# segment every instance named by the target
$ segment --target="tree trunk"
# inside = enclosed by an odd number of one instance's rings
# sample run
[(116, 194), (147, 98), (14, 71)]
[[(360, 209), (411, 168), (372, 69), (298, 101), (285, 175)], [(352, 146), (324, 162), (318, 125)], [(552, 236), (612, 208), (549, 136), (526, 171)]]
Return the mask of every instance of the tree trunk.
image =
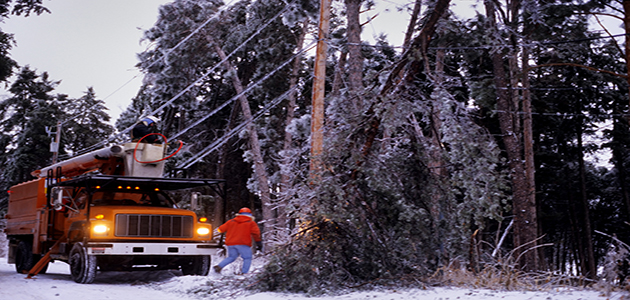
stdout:
[[(432, 148), (428, 151), (428, 166), (430, 171), (434, 179), (439, 185), (447, 175), (447, 172), (443, 158), (442, 137), (440, 131), (442, 126), (441, 113), (441, 104), (439, 97), (431, 97), (431, 113), (428, 137)], [(431, 214), (435, 241), (441, 244), (443, 243), (442, 231), (438, 226), (440, 218), (443, 214), (444, 207), (442, 199), (443, 197), (442, 193), (436, 191), (431, 196)], [(444, 63), (445, 51), (441, 49), (436, 51), (435, 64), (435, 71), (433, 75), (435, 88), (434, 94), (439, 95), (444, 87)], [(431, 70), (427, 68), (429, 63), (425, 63), (425, 73), (430, 74)], [(440, 259), (446, 257), (444, 250), (440, 255)]]
[[(263, 221), (267, 222), (273, 221), (273, 216), (271, 208), (270, 191), (268, 183), (268, 177), (264, 163), (257, 132), (253, 119), (249, 104), (246, 95), (239, 96), (239, 101), (247, 126), (246, 126), (249, 136), (249, 145), (253, 155), (254, 175), (258, 184), (262, 206)], [(209, 36), (207, 36), (209, 42), (213, 44), (221, 60), (225, 60), (224, 64), (229, 73), (235, 74), (231, 78), (234, 87), (237, 93), (242, 93), (244, 89), (242, 84), (230, 62), (226, 60), (227, 56), (220, 46)]]
[[(230, 149), (228, 143), (224, 143), (220, 148), (217, 157), (218, 157), (216, 173), (216, 178), (225, 178), (225, 168), (228, 155)], [(222, 197), (222, 201), (216, 201), (215, 212), (221, 217), (217, 220), (215, 220), (216, 224), (211, 224), (216, 228), (224, 223), (228, 220), (227, 211), (227, 206), (226, 199)], [(237, 119), (238, 113), (239, 103), (234, 103), (231, 110), (229, 119), (226, 128), (226, 132), (228, 132), (234, 128)]]
[[(630, 0), (623, 0), (624, 14), (624, 27), (626, 35), (625, 50), (626, 67), (627, 69), (626, 79), (628, 83), (628, 88), (629, 100), (630, 102)], [(623, 155), (621, 151), (619, 151), (620, 155), (618, 160), (619, 162), (618, 168), (619, 172), (621, 189), (622, 189), (622, 195), (624, 199), (628, 213), (628, 217), (630, 221), (630, 196), (625, 184), (626, 182), (627, 173), (625, 170)], [(630, 117), (626, 117), (629, 124), (630, 124)], [(629, 109), (630, 109), (630, 104), (628, 105)]]
[[(626, 35), (625, 50), (625, 57), (627, 70), (627, 74), (626, 79), (628, 84), (628, 88), (629, 102), (630, 100), (630, 35), (629, 37), (630, 31), (630, 0), (623, 0), (624, 14), (624, 27)], [(628, 118), (628, 122), (630, 123), (630, 118)]]
[[(578, 213), (573, 195), (572, 187), (570, 185), (567, 189), (568, 200), (569, 206), (569, 217), (571, 228), (572, 238), (574, 242), (571, 247), (575, 252), (576, 265), (578, 268), (578, 274), (585, 275), (587, 270), (586, 261), (584, 250), (583, 242), (581, 238), (579, 222)], [(567, 174), (567, 178), (570, 178), (570, 174)]]
[[(537, 230), (535, 194), (531, 192), (533, 178), (528, 178), (526, 160), (532, 157), (523, 157), (524, 147), (521, 137), (522, 131), (518, 117), (518, 102), (507, 83), (514, 76), (508, 77), (504, 69), (505, 63), (500, 51), (496, 51), (491, 54), (492, 58), (495, 88), (496, 88), (498, 117), (509, 164), (511, 171), (512, 189), (513, 195), (514, 233), (513, 237), (515, 250), (514, 256), (521, 259), (517, 262), (523, 270), (536, 270), (538, 266), (538, 260), (537, 251), (526, 251), (536, 246)], [(495, 4), (491, 1), (485, 1), (489, 29), (493, 31), (498, 30), (495, 18)], [(512, 67), (510, 71), (512, 76), (515, 71), (515, 55), (511, 55), (508, 60), (508, 65)]]
[[(533, 127), (530, 89), (529, 72), (529, 49), (523, 46), (522, 59), (522, 84), (523, 88), (522, 92), (523, 128), (523, 149), (524, 157), (523, 161), (525, 165), (526, 195), (526, 207), (530, 210), (526, 213), (530, 215), (527, 217), (536, 227), (529, 230), (530, 234), (530, 238), (537, 238), (539, 236), (538, 217), (537, 210), (538, 206), (536, 200), (535, 169), (535, 163), (533, 139)], [(543, 257), (544, 252), (542, 248), (531, 252), (536, 256), (529, 258), (534, 260), (536, 268), (540, 267), (540, 263), (544, 261)]]
[(320, 0), (320, 15), (318, 27), (318, 41), (316, 51), (316, 55), (314, 67), (314, 76), (312, 94), (311, 140), (311, 156), (309, 169), (312, 183), (319, 180), (319, 175), (323, 168), (321, 158), (323, 150), (324, 103), (325, 91), (326, 70), (327, 44), (329, 41), (330, 13), (331, 0)]
[(578, 125), (577, 139), (578, 145), (578, 154), (580, 178), (581, 197), (582, 215), (583, 219), (581, 221), (583, 234), (582, 237), (586, 246), (586, 265), (587, 269), (584, 275), (588, 278), (595, 279), (597, 271), (594, 253), (592, 233), (590, 217), (589, 208), (586, 190), (585, 168), (582, 137), (582, 117), (577, 118), (580, 122)]
[[(382, 97), (392, 92), (395, 86), (399, 85), (401, 79), (405, 78), (404, 73), (404, 69), (410, 65), (418, 64), (418, 60), (422, 58), (414, 57), (417, 51), (425, 53), (430, 39), (434, 33), (439, 20), (447, 11), (451, 0), (438, 0), (432, 10), (429, 14), (418, 36), (414, 38), (409, 49), (406, 49), (401, 58), (393, 68), (382, 88), (380, 93)], [(374, 107), (377, 103), (373, 103), (366, 113), (370, 117), (369, 124), (369, 128), (366, 134), (366, 140), (362, 148), (361, 153), (362, 159), (366, 159), (376, 138), (380, 127), (381, 121), (380, 116), (376, 115)], [(406, 78), (411, 82), (416, 74), (409, 74)], [(359, 162), (358, 166), (362, 165), (362, 162)], [(410, 69), (414, 69), (412, 66)]]
[(344, 71), (347, 59), (348, 53), (347, 51), (342, 50), (335, 69), (335, 73), (333, 78), (333, 82), (331, 92), (331, 96), (336, 97), (340, 95), (340, 90), (342, 86), (343, 82), (343, 79)]
[(416, 0), (415, 2), (413, 11), (411, 15), (410, 22), (409, 22), (403, 43), (403, 49), (407, 49), (408, 48), (411, 41), (411, 38), (416, 27), (420, 13), (422, 4), (422, 0)]
[[(618, 171), (617, 181), (621, 189), (621, 195), (624, 201), (626, 208), (627, 216), (626, 220), (630, 222), (630, 194), (626, 185), (628, 174), (626, 170), (626, 164), (624, 163), (626, 154), (626, 152), (619, 149), (612, 148), (615, 167)], [(615, 139), (619, 139), (618, 135)], [(615, 124), (614, 127), (619, 126)], [(615, 123), (619, 123), (615, 121)]]
[[(288, 97), (287, 113), (285, 123), (285, 129), (292, 123), (295, 114), (297, 91), (293, 89), (297, 88), (298, 77), (302, 59), (302, 55), (298, 55), (294, 60), (290, 82), (290, 90), (292, 90)], [(281, 170), (281, 180), (280, 187), (282, 196), (281, 198), (283, 202), (279, 204), (277, 213), (278, 217), (277, 222), (278, 227), (285, 229), (287, 224), (287, 219), (285, 211), (285, 207), (288, 200), (286, 197), (287, 191), (291, 183), (291, 176), (289, 168), (285, 168)], [(303, 23), (301, 32), (298, 38), (296, 50), (298, 53), (302, 51), (305, 38), (308, 31), (308, 18)], [(285, 130), (285, 133), (283, 149), (285, 152), (285, 156), (292, 148), (292, 136), (289, 131)]]
[(361, 93), (363, 89), (362, 75), (363, 69), (363, 57), (361, 51), (361, 32), (359, 14), (360, 16), (361, 0), (346, 0), (346, 5), (348, 29), (347, 35), (348, 45), (348, 52), (349, 56), (348, 61), (348, 65), (349, 99), (353, 105), (354, 113), (360, 113), (361, 107)]

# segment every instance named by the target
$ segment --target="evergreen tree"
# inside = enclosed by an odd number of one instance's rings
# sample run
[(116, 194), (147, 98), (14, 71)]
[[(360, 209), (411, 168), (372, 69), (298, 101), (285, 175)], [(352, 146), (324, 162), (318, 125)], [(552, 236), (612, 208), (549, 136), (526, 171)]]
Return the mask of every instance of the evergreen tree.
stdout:
[(107, 139), (114, 131), (113, 127), (108, 124), (110, 116), (104, 111), (108, 109), (104, 106), (104, 101), (97, 99), (93, 88), (89, 87), (82, 97), (68, 101), (64, 107), (64, 112), (68, 115), (67, 119), (62, 121), (62, 132), (65, 133), (62, 140), (64, 146), (64, 150), (74, 155), (91, 150), (90, 146), (100, 143)]
[(150, 104), (150, 97), (151, 96), (147, 95), (148, 86), (143, 84), (135, 97), (131, 99), (131, 102), (127, 109), (121, 113), (120, 117), (116, 121), (115, 126), (118, 131), (122, 132), (126, 130), (130, 130), (139, 120), (139, 118), (148, 115), (152, 110)]
[[(212, 79), (201, 80), (199, 85), (191, 86), (196, 80), (200, 79), (207, 69), (213, 66), (217, 61), (213, 48), (209, 46), (205, 36), (201, 33), (195, 34), (176, 48), (191, 32), (197, 29), (213, 15), (221, 5), (221, 1), (209, 0), (200, 1), (184, 0), (179, 0), (160, 7), (160, 13), (154, 27), (145, 32), (145, 39), (155, 44), (155, 48), (140, 55), (139, 67), (147, 72), (143, 93), (149, 102), (146, 113), (156, 109), (168, 101), (172, 102), (159, 114), (162, 120), (161, 130), (167, 136), (177, 133), (187, 125), (189, 120), (195, 120), (195, 111), (203, 110), (202, 106), (209, 96), (204, 94), (210, 93), (214, 90), (208, 81), (212, 82)], [(179, 96), (180, 92), (186, 91), (188, 87), (187, 91)]]
[[(589, 33), (588, 20), (580, 7), (573, 3), (550, 3), (542, 6), (524, 1), (521, 19), (524, 23), (535, 24), (537, 30), (526, 30), (515, 37), (524, 39), (512, 49), (520, 49), (529, 53), (528, 85), (519, 85), (517, 81), (526, 82), (521, 75), (508, 77), (508, 85), (502, 89), (493, 84), (494, 75), (488, 58), (499, 49), (506, 49), (505, 40), (499, 42), (497, 47), (487, 51), (487, 37), (492, 36), (483, 25), (487, 17), (480, 15), (467, 23), (465, 35), (472, 38), (471, 50), (461, 51), (466, 72), (465, 83), (469, 86), (476, 105), (481, 108), (483, 124), (496, 135), (500, 135), (498, 115), (505, 110), (497, 107), (496, 94), (503, 90), (512, 95), (518, 95), (512, 109), (519, 116), (514, 124), (518, 125), (527, 113), (520, 104), (528, 94), (532, 104), (533, 135), (536, 175), (536, 199), (539, 230), (537, 236), (544, 236), (541, 242), (553, 242), (554, 246), (540, 249), (540, 268), (565, 270), (565, 264), (569, 262), (578, 265), (580, 274), (595, 277), (598, 258), (597, 238), (594, 234), (595, 225), (588, 226), (596, 220), (588, 215), (593, 213), (593, 201), (602, 197), (601, 193), (594, 192), (589, 183), (599, 180), (593, 177), (605, 172), (597, 171), (585, 161), (585, 157), (598, 147), (590, 141), (597, 140), (594, 130), (611, 115), (615, 115), (614, 103), (620, 96), (615, 85), (625, 85), (621, 78), (609, 75), (620, 70), (617, 48), (608, 43), (599, 43), (597, 34)], [(504, 70), (510, 70), (514, 63), (506, 64)]]
[[(393, 70), (409, 70), (405, 73), (391, 72), (390, 78), (404, 78), (404, 84), (393, 87), (387, 82), (380, 88), (386, 91), (379, 95), (364, 92), (360, 95), (367, 105), (364, 111), (347, 109), (352, 93), (331, 97), (327, 110), (325, 152), (322, 158), (325, 170), (316, 181), (304, 174), (291, 206), (301, 222), (294, 239), (274, 256), (261, 277), (265, 289), (316, 292), (336, 287), (359, 284), (377, 279), (396, 280), (402, 276), (430, 274), (456, 257), (464, 255), (473, 230), (484, 227), (487, 218), (499, 219), (504, 206), (506, 178), (502, 172), (498, 146), (486, 132), (474, 123), (469, 111), (448, 90), (452, 77), (417, 66), (441, 64), (432, 53), (428, 62), (403, 59)], [(431, 20), (418, 35), (429, 40), (444, 13), (444, 2), (428, 15)], [(307, 166), (296, 161), (293, 171), (302, 175)], [(412, 53), (427, 51), (416, 39)], [(301, 119), (295, 122), (295, 132), (305, 127)], [(443, 163), (432, 166), (437, 160)], [(443, 82), (434, 78), (443, 77)], [(381, 55), (386, 56), (387, 49)]]
[[(51, 12), (42, 5), (43, 0), (6, 0), (0, 2), (0, 20), (7, 18), (12, 14), (19, 16), (23, 15), (27, 17), (32, 13), (39, 15), (45, 12)], [(0, 81), (6, 81), (13, 73), (13, 69), (19, 65), (10, 56), (10, 51), (14, 42), (13, 35), (0, 30)]]
[(5, 191), (12, 185), (32, 179), (31, 172), (50, 164), (52, 155), (49, 147), (51, 139), (45, 128), (54, 128), (56, 121), (62, 119), (64, 115), (60, 108), (59, 96), (50, 95), (58, 83), (49, 79), (46, 72), (39, 74), (28, 66), (23, 68), (8, 91), (13, 95), (0, 103), (0, 131), (4, 133), (3, 142), (5, 146), (2, 150), (1, 156), (3, 168), (1, 173), (3, 178), (1, 189)]

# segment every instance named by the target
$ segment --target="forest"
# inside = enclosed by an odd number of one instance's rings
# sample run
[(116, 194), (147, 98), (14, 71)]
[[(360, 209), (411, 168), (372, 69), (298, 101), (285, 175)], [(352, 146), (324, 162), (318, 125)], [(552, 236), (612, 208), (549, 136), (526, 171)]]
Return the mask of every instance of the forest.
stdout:
[[(307, 291), (407, 278), (426, 278), (447, 270), (463, 270), (476, 274), (488, 269), (508, 269), (525, 274), (553, 274), (587, 283), (603, 279), (612, 282), (627, 272), (630, 229), (630, 112), (630, 43), (626, 42), (630, 23), (630, 1), (479, 0), (480, 13), (465, 20), (451, 10), (451, 0), (411, 0), (400, 13), (411, 16), (402, 47), (394, 46), (382, 35), (374, 44), (361, 40), (361, 15), (379, 1), (245, 0), (175, 0), (160, 7), (155, 25), (143, 34), (153, 47), (138, 55), (138, 67), (144, 74), (142, 87), (113, 127), (105, 105), (90, 87), (78, 100), (54, 92), (57, 81), (11, 59), (12, 34), (0, 32), (0, 77), (9, 87), (10, 96), (0, 100), (0, 218), (6, 210), (9, 186), (32, 179), (30, 172), (52, 163), (48, 131), (62, 121), (65, 128), (58, 148), (60, 160), (125, 140), (131, 127), (144, 115), (160, 116), (160, 131), (170, 140), (183, 140), (186, 146), (167, 163), (171, 175), (227, 179), (226, 211), (234, 212), (243, 206), (253, 207), (261, 228), (269, 261), (259, 286), (268, 290)], [(0, 2), (1, 18), (49, 12), (39, 0), (17, 0)], [(605, 18), (617, 21), (612, 25), (602, 22)], [(614, 35), (621, 27), (625, 34)]]

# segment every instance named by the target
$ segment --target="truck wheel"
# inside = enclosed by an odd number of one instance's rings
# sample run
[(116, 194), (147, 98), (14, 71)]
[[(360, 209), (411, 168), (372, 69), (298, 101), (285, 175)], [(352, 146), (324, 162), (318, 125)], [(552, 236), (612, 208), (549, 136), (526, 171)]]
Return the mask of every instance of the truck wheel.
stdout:
[(96, 256), (88, 255), (81, 242), (74, 244), (74, 245), (70, 253), (69, 260), (71, 275), (72, 279), (77, 283), (88, 284), (93, 282), (95, 278), (96, 274), (96, 266), (97, 268)]
[(15, 261), (15, 265), (17, 273), (27, 274), (32, 268), (36, 262), (32, 253), (32, 246), (30, 242), (24, 241), (20, 241), (17, 248)]
[(183, 275), (195, 275), (204, 276), (208, 275), (210, 269), (211, 261), (211, 256), (205, 255), (199, 256), (194, 256), (189, 260), (187, 264), (182, 265), (181, 268)]

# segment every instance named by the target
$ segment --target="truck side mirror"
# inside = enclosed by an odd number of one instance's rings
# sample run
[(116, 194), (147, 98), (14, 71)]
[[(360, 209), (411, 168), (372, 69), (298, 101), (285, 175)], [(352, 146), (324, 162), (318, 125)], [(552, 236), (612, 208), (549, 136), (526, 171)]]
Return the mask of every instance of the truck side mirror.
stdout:
[(199, 193), (195, 192), (191, 194), (191, 205), (190, 203), (191, 210), (195, 211), (195, 210), (199, 209)]
[(62, 209), (63, 207), (63, 189), (59, 187), (54, 187), (51, 193), (52, 203), (51, 203), (54, 209), (58, 211)]

